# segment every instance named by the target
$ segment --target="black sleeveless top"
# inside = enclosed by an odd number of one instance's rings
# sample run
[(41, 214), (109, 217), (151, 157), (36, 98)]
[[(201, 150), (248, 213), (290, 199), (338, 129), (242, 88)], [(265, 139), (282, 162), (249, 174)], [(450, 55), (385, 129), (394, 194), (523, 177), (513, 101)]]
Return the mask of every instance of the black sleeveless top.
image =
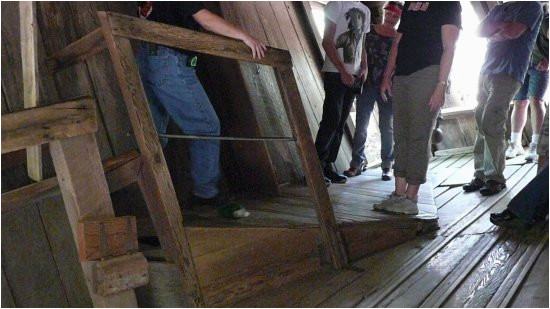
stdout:
[(367, 33), (365, 42), (367, 50), (368, 75), (366, 84), (376, 86), (381, 84), (384, 71), (385, 70), (393, 40), (393, 38), (380, 35), (376, 31), (374, 25), (371, 25), (371, 31)]

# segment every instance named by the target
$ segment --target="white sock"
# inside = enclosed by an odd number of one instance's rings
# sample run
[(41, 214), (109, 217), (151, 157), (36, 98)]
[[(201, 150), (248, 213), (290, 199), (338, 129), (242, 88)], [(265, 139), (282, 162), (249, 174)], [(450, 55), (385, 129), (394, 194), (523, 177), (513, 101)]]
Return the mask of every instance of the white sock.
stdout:
[(534, 144), (538, 144), (539, 139), (540, 135), (541, 134), (532, 134), (532, 139), (531, 143)]
[(511, 135), (511, 143), (515, 145), (519, 145), (521, 142), (522, 133), (521, 132), (517, 133), (516, 132), (512, 132)]

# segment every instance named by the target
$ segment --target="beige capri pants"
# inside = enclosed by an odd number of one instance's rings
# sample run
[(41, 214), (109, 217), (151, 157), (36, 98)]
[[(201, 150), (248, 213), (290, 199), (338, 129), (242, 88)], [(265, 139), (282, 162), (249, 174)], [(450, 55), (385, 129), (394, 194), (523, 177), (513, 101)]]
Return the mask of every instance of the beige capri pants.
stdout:
[(429, 106), (429, 102), (438, 81), (439, 73), (439, 65), (432, 65), (406, 76), (395, 76), (393, 83), (393, 97), (395, 156), (394, 175), (406, 179), (407, 183), (414, 185), (419, 185), (425, 183), (428, 166), (431, 154), (430, 149), (430, 142), (432, 133), (439, 111), (431, 112)]

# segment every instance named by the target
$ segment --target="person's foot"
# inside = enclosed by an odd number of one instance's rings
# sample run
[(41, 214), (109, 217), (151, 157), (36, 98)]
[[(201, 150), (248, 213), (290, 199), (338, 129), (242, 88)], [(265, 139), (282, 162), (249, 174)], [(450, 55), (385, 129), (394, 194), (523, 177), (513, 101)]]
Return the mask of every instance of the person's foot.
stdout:
[(194, 206), (211, 206), (215, 207), (220, 215), (225, 218), (235, 219), (247, 217), (251, 214), (243, 207), (243, 206), (235, 202), (233, 202), (228, 198), (219, 194), (211, 198), (204, 198), (193, 195), (191, 199)]
[(331, 180), (326, 177), (324, 177), (325, 184), (327, 188), (331, 185), (332, 181), (331, 183)]
[(407, 196), (403, 195), (398, 195), (394, 192), (392, 192), (389, 197), (385, 200), (379, 203), (373, 205), (373, 209), (377, 211), (385, 211), (388, 206), (398, 202), (405, 198)]
[(412, 200), (408, 198), (403, 198), (401, 200), (386, 207), (385, 210), (392, 213), (411, 215), (415, 215), (418, 214), (419, 210), (418, 209), (417, 202)]
[(463, 190), (466, 192), (473, 192), (481, 189), (485, 184), (486, 183), (482, 180), (478, 178), (475, 178), (468, 183), (464, 185), (463, 186)]
[(347, 182), (347, 177), (344, 176), (339, 174), (331, 168), (329, 167), (328, 167), (324, 169), (324, 176), (330, 180), (332, 182), (330, 183), (335, 183), (342, 184)]
[(492, 213), (490, 216), (490, 220), (493, 224), (498, 226), (500, 227), (523, 228), (529, 227), (529, 224), (528, 224), (524, 222), (511, 212), (507, 209), (500, 213)]
[(489, 196), (494, 195), (500, 192), (506, 188), (506, 184), (504, 183), (500, 183), (496, 181), (492, 180), (488, 180), (485, 184), (480, 190), (481, 195), (485, 196)]
[(354, 177), (360, 175), (362, 173), (362, 169), (361, 168), (351, 167), (347, 170), (343, 172), (344, 176), (350, 177)]
[(382, 170), (382, 174), (381, 179), (384, 181), (388, 181), (392, 179), (392, 173), (390, 168), (383, 168)]
[(524, 150), (520, 143), (513, 143), (510, 141), (507, 149), (505, 153), (506, 159), (511, 159), (516, 157), (516, 156), (524, 154)]
[(533, 162), (537, 157), (537, 144), (535, 143), (530, 143), (529, 147), (526, 153), (525, 154), (525, 160), (529, 162)]

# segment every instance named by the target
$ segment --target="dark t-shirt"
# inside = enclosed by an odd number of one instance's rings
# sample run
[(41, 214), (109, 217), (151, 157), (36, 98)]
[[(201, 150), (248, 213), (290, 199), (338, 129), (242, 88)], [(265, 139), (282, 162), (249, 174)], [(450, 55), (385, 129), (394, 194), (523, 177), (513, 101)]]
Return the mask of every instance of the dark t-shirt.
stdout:
[(375, 26), (371, 24), (371, 31), (366, 34), (365, 41), (368, 58), (367, 56), (368, 69), (367, 84), (376, 86), (381, 84), (382, 77), (388, 60), (389, 54), (393, 40), (393, 37), (388, 37), (380, 35), (376, 30)]
[(439, 65), (443, 51), (443, 46), (441, 36), (441, 26), (451, 24), (461, 28), (461, 4), (457, 1), (442, 1), (440, 2), (406, 2), (403, 11), (400, 24), (397, 31), (402, 34), (398, 49), (398, 53), (396, 61), (396, 70), (395, 75), (409, 75), (417, 71), (432, 65)]
[[(146, 17), (147, 20), (163, 23), (196, 31), (200, 29), (200, 25), (193, 19), (192, 15), (205, 8), (204, 3), (203, 2), (185, 1), (174, 2), (166, 1), (155, 1), (147, 2), (143, 1), (138, 3), (138, 7), (142, 7), (147, 4), (152, 5), (152, 9)], [(143, 18), (145, 16), (139, 16)]]

